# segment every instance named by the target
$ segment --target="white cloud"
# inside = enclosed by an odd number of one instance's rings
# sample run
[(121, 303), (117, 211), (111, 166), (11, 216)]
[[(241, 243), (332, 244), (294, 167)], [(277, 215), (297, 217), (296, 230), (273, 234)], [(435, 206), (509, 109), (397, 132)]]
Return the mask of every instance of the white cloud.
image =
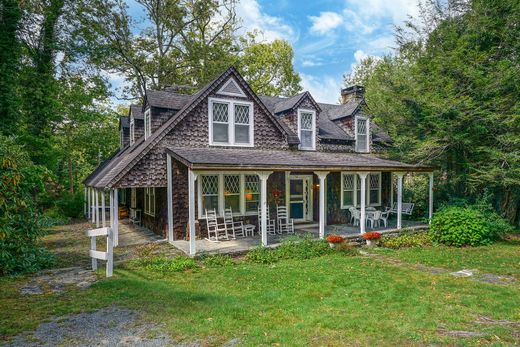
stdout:
[(318, 77), (311, 75), (300, 73), (300, 76), (302, 80), (302, 85), (304, 89), (310, 92), (314, 99), (318, 102), (337, 104), (339, 100), (340, 94), (340, 90), (342, 86), (342, 82), (341, 78), (337, 78), (329, 76), (322, 76)]
[(351, 73), (355, 71), (363, 60), (369, 57), (371, 57), (376, 61), (381, 59), (381, 57), (379, 56), (369, 54), (362, 50), (356, 50), (354, 54), (354, 62), (351, 64), (349, 73)]
[(347, 1), (359, 16), (364, 19), (370, 19), (386, 17), (391, 17), (394, 24), (399, 24), (408, 18), (408, 15), (417, 16), (419, 12), (418, 0), (365, 0), (361, 2), (357, 0), (347, 0)]
[(323, 62), (315, 60), (309, 59), (304, 59), (301, 64), (303, 68), (304, 67), (313, 67), (322, 66), (323, 64)]
[(310, 30), (312, 32), (320, 34), (325, 34), (341, 25), (343, 21), (343, 17), (337, 13), (333, 12), (325, 11), (327, 12), (320, 12), (319, 16), (310, 16), (308, 17), (312, 23)]
[(297, 35), (292, 27), (284, 22), (280, 17), (271, 16), (263, 13), (260, 5), (257, 0), (241, 0), (236, 7), (237, 16), (241, 18), (242, 22), (242, 28), (239, 33), (242, 34), (249, 31), (258, 30), (262, 32), (264, 41), (270, 42), (276, 39), (284, 39), (290, 42), (294, 42), (298, 39)]

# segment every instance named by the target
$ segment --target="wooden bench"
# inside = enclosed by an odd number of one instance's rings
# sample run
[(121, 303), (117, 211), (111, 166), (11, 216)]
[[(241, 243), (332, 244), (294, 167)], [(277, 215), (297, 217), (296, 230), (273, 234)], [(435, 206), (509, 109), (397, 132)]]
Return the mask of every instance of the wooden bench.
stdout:
[[(407, 203), (403, 202), (402, 205), (402, 214), (408, 215), (412, 215), (414, 207), (414, 203)], [(397, 214), (397, 202), (394, 202), (391, 208), (386, 210), (389, 211), (391, 213)]]

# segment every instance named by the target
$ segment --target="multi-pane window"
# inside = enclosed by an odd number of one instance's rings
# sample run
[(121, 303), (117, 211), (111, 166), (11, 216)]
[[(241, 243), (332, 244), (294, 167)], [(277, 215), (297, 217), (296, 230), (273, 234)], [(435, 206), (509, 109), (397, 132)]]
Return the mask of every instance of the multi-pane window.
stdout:
[(151, 136), (152, 131), (151, 118), (151, 114), (150, 109), (147, 109), (144, 114), (144, 124), (145, 140), (149, 137)]
[(202, 175), (201, 178), (201, 185), (200, 183), (201, 191), (201, 196), (202, 208), (205, 210), (211, 210), (215, 209), (219, 214), (219, 175)]
[(217, 174), (201, 174), (199, 181), (199, 192), (198, 196), (199, 202), (199, 218), (203, 217), (206, 210), (214, 210), (220, 215), (224, 209), (231, 208), (234, 214), (257, 214), (260, 197), (260, 183), (258, 175), (252, 175), (241, 173), (219, 173)]
[(151, 216), (155, 216), (155, 188), (151, 187), (153, 188), (145, 188), (144, 203), (144, 213), (149, 215)]
[(239, 213), (240, 209), (240, 175), (224, 175), (224, 207), (233, 209), (231, 210)]
[(132, 117), (130, 121), (130, 145), (133, 145), (135, 142), (135, 125), (133, 117)]
[[(359, 207), (361, 202), (361, 181), (359, 175), (352, 173), (342, 173), (341, 178), (341, 194), (342, 208), (347, 208), (353, 206)], [(366, 206), (379, 206), (381, 203), (381, 172), (376, 173), (370, 173), (366, 179)]]
[(369, 152), (369, 130), (370, 126), (368, 118), (359, 117), (355, 117), (355, 124), (356, 146), (356, 152)]
[(298, 110), (298, 126), (300, 142), (300, 149), (311, 149), (311, 150), (315, 149), (315, 112), (306, 110)]
[(246, 146), (253, 146), (253, 103), (220, 99), (209, 98), (209, 140), (210, 144), (215, 145)]
[(245, 212), (254, 212), (258, 211), (260, 196), (259, 177), (256, 175), (245, 175), (245, 187), (244, 191), (245, 195)]

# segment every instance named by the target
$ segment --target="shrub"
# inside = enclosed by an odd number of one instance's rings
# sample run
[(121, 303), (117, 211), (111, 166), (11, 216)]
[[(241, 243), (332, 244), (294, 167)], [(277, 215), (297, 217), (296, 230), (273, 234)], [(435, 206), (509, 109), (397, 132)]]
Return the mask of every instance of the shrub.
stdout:
[(304, 237), (306, 238), (292, 240), (290, 239), (285, 241), (275, 250), (278, 255), (279, 259), (308, 259), (321, 256), (332, 253), (333, 251), (329, 246), (327, 242), (322, 240), (313, 240), (309, 237)]
[(432, 246), (432, 241), (431, 236), (425, 232), (410, 234), (402, 234), (398, 236), (393, 237), (389, 236), (383, 236), (382, 241), (382, 246), (384, 247), (397, 249), (400, 248), (417, 247)]
[(335, 249), (337, 251), (347, 256), (356, 256), (360, 254), (359, 251), (358, 247), (349, 244), (345, 242), (338, 244)]
[(64, 192), (56, 202), (55, 204), (62, 216), (73, 218), (78, 218), (83, 215), (84, 203), (84, 199), (83, 192), (79, 193), (74, 193)]
[(228, 255), (224, 255), (219, 254), (215, 255), (211, 255), (202, 257), (202, 262), (204, 266), (209, 267), (214, 267), (231, 266), (235, 264), (234, 260)]
[(179, 272), (188, 270), (198, 268), (198, 264), (193, 258), (181, 256), (181, 257), (168, 258), (160, 256), (156, 257), (153, 257), (138, 259), (130, 263), (130, 266), (140, 267), (153, 272), (160, 272), (164, 273), (173, 272)]
[(252, 263), (265, 264), (271, 264), (277, 262), (279, 259), (278, 255), (273, 249), (261, 246), (253, 249), (246, 254), (245, 258), (246, 262)]
[(492, 211), (483, 211), (475, 207), (469, 206), (465, 207), (459, 206), (449, 206), (438, 211), (433, 217), (431, 227), (431, 235), (433, 240), (445, 244), (459, 247), (468, 245), (475, 246), (488, 244), (499, 237), (504, 233), (512, 229), (502, 218)]

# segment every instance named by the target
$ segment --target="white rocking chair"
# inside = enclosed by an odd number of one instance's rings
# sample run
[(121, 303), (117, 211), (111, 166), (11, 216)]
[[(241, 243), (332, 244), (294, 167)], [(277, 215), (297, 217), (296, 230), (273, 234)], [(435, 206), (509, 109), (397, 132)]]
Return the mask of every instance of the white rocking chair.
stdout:
[(278, 226), (278, 230), (280, 234), (284, 232), (289, 233), (294, 233), (294, 222), (292, 218), (289, 218), (286, 206), (277, 206), (277, 214)]
[(241, 237), (245, 236), (243, 221), (234, 221), (232, 209), (228, 208), (224, 210), (224, 225), (227, 230), (227, 231), (231, 231), (232, 237), (235, 240), (237, 236)]
[(225, 223), (218, 223), (218, 221), (215, 209), (210, 210), (205, 210), (205, 218), (207, 223), (208, 235), (209, 236), (205, 239), (211, 242), (220, 242), (221, 238), (228, 240), (229, 237)]
[[(275, 220), (270, 218), (269, 206), (268, 205), (266, 209), (267, 229), (267, 234), (275, 235), (276, 231)], [(259, 228), (258, 230), (260, 234), (261, 232), (261, 216), (261, 206), (259, 206), (258, 209), (258, 224)]]

